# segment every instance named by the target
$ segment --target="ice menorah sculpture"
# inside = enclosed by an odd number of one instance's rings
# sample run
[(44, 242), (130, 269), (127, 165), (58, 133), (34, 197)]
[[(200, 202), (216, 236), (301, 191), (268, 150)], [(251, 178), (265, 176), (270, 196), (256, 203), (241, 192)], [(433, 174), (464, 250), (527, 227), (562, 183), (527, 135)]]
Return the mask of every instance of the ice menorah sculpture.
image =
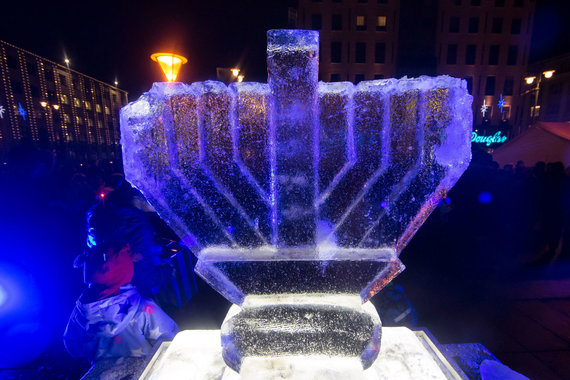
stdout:
[(468, 166), (471, 154), (472, 99), (463, 80), (447, 77), (367, 81), (354, 85), (348, 82), (332, 83), (318, 82), (318, 32), (298, 30), (272, 30), (268, 32), (268, 83), (232, 83), (229, 87), (215, 80), (197, 83), (155, 83), (150, 91), (121, 110), (121, 130), (126, 178), (138, 188), (187, 245), (198, 247), (197, 273), (233, 304), (221, 329), (224, 362), (238, 372), (250, 361), (272, 358), (350, 358), (362, 368), (370, 367), (378, 354), (381, 336), (381, 323), (375, 308), (367, 301), (404, 269), (398, 254)]

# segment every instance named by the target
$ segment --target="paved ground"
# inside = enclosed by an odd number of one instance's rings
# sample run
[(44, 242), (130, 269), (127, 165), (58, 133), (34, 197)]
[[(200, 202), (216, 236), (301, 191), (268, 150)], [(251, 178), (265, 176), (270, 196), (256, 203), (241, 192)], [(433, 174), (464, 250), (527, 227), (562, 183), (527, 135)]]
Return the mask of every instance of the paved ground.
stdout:
[(417, 309), (420, 319), (420, 325), (428, 327), (440, 343), (482, 343), (500, 360), (514, 370), (534, 379), (547, 380), (570, 379), (570, 262), (556, 262), (547, 266), (525, 270), (507, 279), (498, 280), (478, 278), (467, 274), (462, 278), (448, 281), (448, 286), (432, 283), (429, 277), (419, 278), (403, 278), (402, 282), (412, 303)]

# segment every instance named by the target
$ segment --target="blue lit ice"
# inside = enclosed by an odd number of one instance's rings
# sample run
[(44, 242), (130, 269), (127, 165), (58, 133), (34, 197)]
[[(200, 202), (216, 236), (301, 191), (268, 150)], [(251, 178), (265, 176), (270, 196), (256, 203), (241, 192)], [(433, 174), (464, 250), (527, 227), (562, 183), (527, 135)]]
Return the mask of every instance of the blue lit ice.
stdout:
[(212, 80), (193, 84), (155, 83), (151, 90), (121, 110), (121, 131), (125, 173), (128, 180), (138, 188), (187, 245), (195, 248), (199, 259), (196, 270), (207, 282), (232, 302), (241, 305), (247, 297), (263, 297), (278, 294), (354, 294), (365, 302), (405, 268), (397, 257), (417, 230), (466, 169), (471, 159), (472, 97), (468, 94), (465, 81), (447, 76), (377, 80), (361, 82), (356, 86), (349, 82), (333, 83), (318, 82), (318, 32), (297, 30), (268, 31), (268, 83), (234, 83), (229, 86)]

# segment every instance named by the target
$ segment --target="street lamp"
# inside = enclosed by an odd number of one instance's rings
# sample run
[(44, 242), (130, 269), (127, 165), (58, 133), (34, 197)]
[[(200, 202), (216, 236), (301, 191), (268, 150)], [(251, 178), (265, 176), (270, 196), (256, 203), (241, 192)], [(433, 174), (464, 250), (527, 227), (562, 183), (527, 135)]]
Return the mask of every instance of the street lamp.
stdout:
[(159, 64), (168, 82), (174, 82), (178, 75), (180, 69), (183, 64), (187, 63), (187, 58), (173, 53), (156, 53), (151, 55), (151, 59)]
[(69, 67), (70, 61), (67, 57), (66, 57), (64, 60), (65, 63), (68, 69), (71, 67)]
[(536, 87), (524, 93), (525, 94), (535, 90), (534, 99), (534, 104), (531, 115), (531, 124), (534, 124), (537, 114), (538, 101), (541, 81), (543, 76), (547, 79), (551, 79), (556, 70), (546, 70), (548, 71), (543, 71), (541, 75), (538, 75), (538, 78), (534, 76), (525, 77), (525, 82), (529, 85), (533, 84), (536, 79)]

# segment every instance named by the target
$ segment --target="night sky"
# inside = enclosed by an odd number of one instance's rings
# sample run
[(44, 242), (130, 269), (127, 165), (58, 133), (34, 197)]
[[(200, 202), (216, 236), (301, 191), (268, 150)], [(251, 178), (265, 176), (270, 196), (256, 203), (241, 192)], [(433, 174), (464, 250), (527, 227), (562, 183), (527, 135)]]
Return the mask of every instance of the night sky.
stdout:
[[(266, 29), (287, 27), (287, 6), (296, 2), (289, 0), (227, 0), (177, 1), (118, 1), (112, 2), (64, 1), (39, 3), (22, 1), (5, 2), (1, 8), (0, 39), (63, 64), (64, 53), (70, 58), (72, 68), (106, 82), (119, 81), (119, 87), (129, 91), (129, 99), (133, 100), (151, 87), (152, 82), (162, 80), (160, 69), (149, 58), (150, 54), (162, 50), (173, 50), (189, 58), (189, 62), (183, 67), (179, 80), (186, 82), (215, 79), (216, 67), (241, 67), (247, 81), (266, 81), (265, 63)], [(538, 0), (531, 56), (532, 61), (570, 52), (570, 0)]]

